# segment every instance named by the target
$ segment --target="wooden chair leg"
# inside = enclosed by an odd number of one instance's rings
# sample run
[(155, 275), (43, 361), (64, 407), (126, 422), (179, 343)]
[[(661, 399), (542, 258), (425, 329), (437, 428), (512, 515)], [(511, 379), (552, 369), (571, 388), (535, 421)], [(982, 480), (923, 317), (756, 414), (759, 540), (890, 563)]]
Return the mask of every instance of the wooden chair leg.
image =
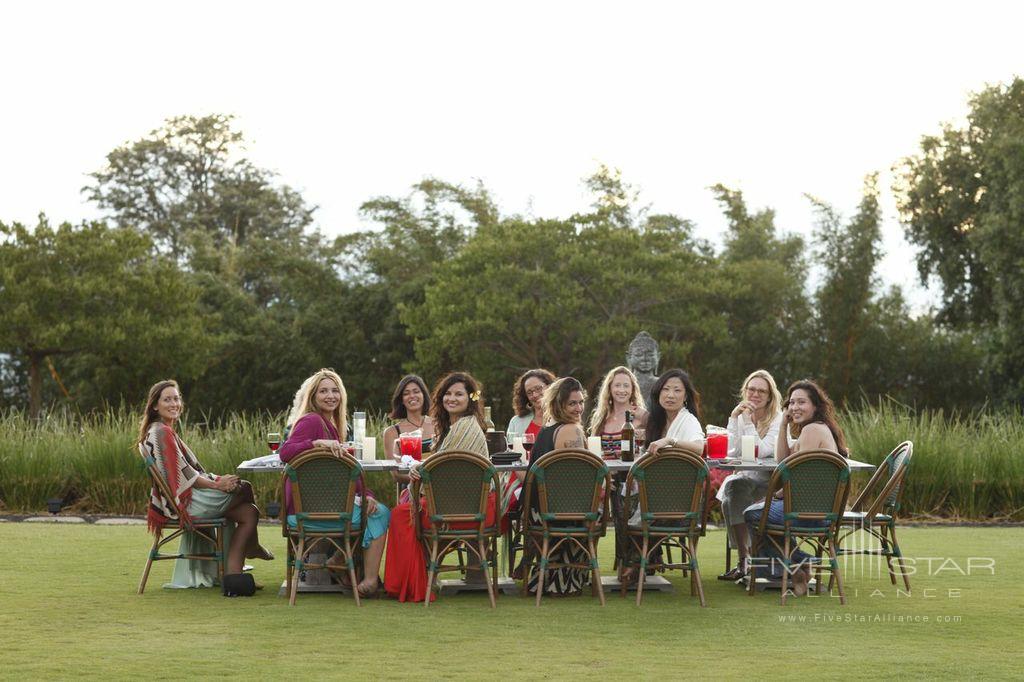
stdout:
[(815, 541), (816, 547), (816, 562), (813, 568), (813, 574), (815, 581), (815, 593), (820, 596), (821, 593), (822, 577), (822, 567), (821, 558), (824, 551), (824, 548), (820, 538)]
[[(289, 605), (294, 606), (296, 601), (297, 593), (298, 576), (293, 576), (289, 598)], [(304, 549), (305, 539), (300, 537), (295, 556), (296, 563), (304, 560)]]
[(599, 567), (596, 546), (593, 537), (588, 536), (588, 542), (589, 558), (591, 562), (592, 569), (592, 582), (597, 591), (597, 595), (602, 606), (606, 604), (604, 592)]
[(785, 606), (788, 588), (788, 581), (791, 561), (790, 556), (791, 549), (790, 544), (790, 538), (787, 533), (784, 540), (784, 559), (783, 563), (784, 569), (782, 574), (781, 597), (781, 605)]
[[(496, 585), (492, 585), (491, 576), (488, 572), (488, 565), (486, 545), (484, 540), (481, 537), (478, 541), (478, 546), (481, 564), (484, 574), (484, 579), (487, 587), (491, 608), (496, 608), (496, 598), (495, 600)], [(496, 569), (493, 574), (496, 576)], [(469, 553), (467, 551), (467, 558)]]
[(137, 594), (141, 595), (144, 591), (152, 565), (154, 556), (157, 552), (160, 545), (160, 540), (162, 535), (162, 531), (158, 531), (155, 535), (140, 581)]
[[(354, 555), (350, 536), (346, 533), (344, 536), (344, 549), (346, 562), (348, 566), (348, 570), (351, 587), (354, 599), (357, 607), (361, 606), (361, 601), (359, 593), (357, 575), (356, 575)], [(330, 551), (330, 545), (327, 550)]]
[(701, 607), (707, 607), (701, 580), (698, 561), (697, 560), (697, 541), (694, 537), (689, 540), (690, 551), (690, 558), (692, 566), (692, 573), (698, 596)]
[(645, 583), (646, 575), (646, 562), (648, 558), (649, 548), (649, 539), (646, 534), (643, 539), (641, 553), (642, 559), (638, 568), (637, 575), (637, 589), (636, 606), (641, 605), (642, 601), (643, 588)]
[(906, 589), (908, 593), (911, 591), (909, 576), (903, 558), (902, 552), (896, 537), (895, 525), (888, 527), (891, 535), (892, 551), (900, 568), (900, 572), (902, 575)]
[[(438, 550), (438, 540), (435, 538), (431, 540), (430, 563), (428, 566), (428, 577), (424, 602), (425, 608), (429, 607), (433, 590), (433, 585), (436, 572), (436, 566)], [(461, 568), (462, 564), (460, 555), (459, 559)]]
[(829, 537), (829, 552), (832, 568), (832, 572), (835, 578), (839, 593), (840, 604), (845, 606), (845, 595), (843, 587), (841, 573), (838, 562), (836, 549), (836, 545), (834, 537)]
[(748, 596), (753, 597), (755, 593), (756, 581), (756, 563), (754, 560), (760, 550), (760, 543), (758, 543), (756, 538), (752, 538), (750, 555), (747, 562), (748, 582)]
[(290, 596), (292, 589), (292, 583), (295, 577), (294, 562), (294, 553), (292, 541), (290, 537), (286, 537), (286, 594)]
[(224, 535), (226, 527), (222, 525), (216, 529), (215, 534), (216, 541), (215, 545), (219, 558), (217, 564), (218, 580), (222, 586), (224, 577), (227, 557), (226, 556), (226, 549), (224, 546)]
[(540, 560), (538, 569), (539, 571), (535, 606), (540, 607), (541, 599), (544, 589), (545, 575), (547, 571), (546, 567), (549, 553), (549, 538), (545, 535), (542, 546)]

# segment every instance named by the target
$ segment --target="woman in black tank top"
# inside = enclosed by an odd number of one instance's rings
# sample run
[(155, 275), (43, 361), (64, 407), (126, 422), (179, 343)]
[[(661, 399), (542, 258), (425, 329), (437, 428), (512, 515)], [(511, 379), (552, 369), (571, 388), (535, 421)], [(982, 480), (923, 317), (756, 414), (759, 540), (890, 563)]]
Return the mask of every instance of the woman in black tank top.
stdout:
[[(536, 438), (530, 457), (531, 466), (544, 455), (557, 449), (586, 447), (586, 437), (581, 424), (585, 405), (586, 393), (579, 381), (570, 376), (556, 381), (547, 388), (544, 399), (545, 417), (552, 422), (541, 429)], [(590, 571), (584, 569), (561, 568), (547, 570), (544, 582), (545, 594), (577, 594), (590, 582)], [(584, 563), (587, 554), (579, 548), (567, 543), (549, 557), (555, 563)], [(531, 514), (534, 521), (540, 523), (536, 494), (531, 494), (531, 508), (522, 512)], [(530, 592), (536, 592), (539, 571), (534, 570), (527, 587)]]

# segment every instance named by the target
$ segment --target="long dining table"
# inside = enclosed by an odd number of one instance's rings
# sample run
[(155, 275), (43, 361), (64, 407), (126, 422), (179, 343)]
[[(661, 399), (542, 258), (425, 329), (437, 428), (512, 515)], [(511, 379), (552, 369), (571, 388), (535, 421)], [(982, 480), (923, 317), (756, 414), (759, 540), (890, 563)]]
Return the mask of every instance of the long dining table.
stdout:
[[(710, 458), (706, 460), (709, 467), (735, 472), (744, 471), (773, 471), (778, 464), (774, 458), (757, 459), (753, 461), (726, 458), (722, 459)], [(271, 454), (244, 461), (236, 467), (239, 473), (283, 473), (284, 465), (277, 454)], [(322, 574), (299, 582), (298, 590), (304, 592), (329, 592), (346, 591), (340, 585), (331, 583), (326, 572)], [(394, 459), (359, 460), (363, 472), (407, 472), (409, 467)], [(483, 584), (469, 583), (459, 579), (446, 579), (438, 581), (443, 592), (475, 591), (487, 589)], [(510, 464), (495, 464), (494, 468), (500, 474), (528, 471), (529, 465), (525, 458)], [(671, 583), (661, 576), (653, 576), (645, 582), (645, 590), (673, 591)], [(635, 462), (616, 459), (605, 459), (604, 462), (612, 474), (627, 472)], [(518, 589), (514, 580), (507, 575), (499, 576), (498, 587), (504, 593), (514, 594)], [(616, 575), (602, 576), (602, 586), (605, 591), (617, 591), (621, 587)], [(851, 472), (875, 470), (875, 465), (856, 460), (847, 459)], [(506, 573), (512, 572), (510, 566)], [(506, 538), (506, 543), (510, 542), (510, 538)]]

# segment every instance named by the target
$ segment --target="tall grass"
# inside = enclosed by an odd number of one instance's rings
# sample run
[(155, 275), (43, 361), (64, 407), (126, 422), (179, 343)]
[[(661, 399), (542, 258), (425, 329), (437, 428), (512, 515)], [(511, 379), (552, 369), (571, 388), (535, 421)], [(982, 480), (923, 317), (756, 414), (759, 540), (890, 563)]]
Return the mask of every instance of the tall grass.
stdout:
[[(842, 414), (841, 419), (855, 459), (877, 463), (902, 440), (914, 440), (914, 457), (903, 500), (905, 512), (916, 515), (976, 519), (1024, 520), (1024, 415), (1007, 412), (981, 412), (961, 414), (914, 410), (890, 401)], [(0, 413), (0, 508), (10, 512), (37, 512), (45, 509), (48, 498), (61, 497), (72, 511), (82, 513), (143, 514), (148, 499), (149, 483), (134, 445), (137, 424), (135, 415), (124, 409), (111, 409), (104, 413), (83, 417), (61, 412), (34, 423), (18, 412)], [(235, 415), (212, 429), (196, 421), (183, 423), (180, 431), (208, 472), (231, 473), (241, 461), (267, 453), (266, 433), (282, 430), (286, 414)], [(279, 498), (279, 477), (268, 473), (249, 473), (260, 505)], [(387, 504), (393, 502), (393, 487), (388, 474), (372, 474), (367, 482)], [(367, 433), (378, 434), (386, 422), (378, 415), (370, 415)]]
[[(54, 413), (39, 421), (28, 420), (20, 411), (0, 412), (0, 509), (9, 512), (33, 512), (46, 509), (48, 498), (60, 497), (71, 511), (89, 514), (144, 514), (148, 502), (150, 483), (135, 445), (138, 426), (137, 416), (125, 410), (110, 409), (106, 412), (83, 417), (67, 413)], [(283, 431), (287, 414), (234, 415), (214, 429), (183, 420), (179, 431), (206, 470), (217, 474), (232, 473), (242, 461), (267, 454), (266, 434), (271, 431)], [(246, 476), (252, 483), (260, 506), (279, 498), (279, 477), (269, 473), (252, 473)], [(368, 483), (387, 504), (394, 495), (389, 474), (368, 474)], [(371, 414), (368, 418), (367, 434), (377, 435), (384, 425), (380, 416)], [(382, 444), (378, 441), (377, 452), (383, 452)]]
[(1024, 520), (1024, 417), (1018, 412), (945, 413), (941, 411), (915, 411), (891, 400), (841, 415), (841, 422), (847, 435), (853, 458), (878, 464), (902, 439), (914, 441), (914, 452), (903, 498), (903, 508), (913, 514), (969, 519)]

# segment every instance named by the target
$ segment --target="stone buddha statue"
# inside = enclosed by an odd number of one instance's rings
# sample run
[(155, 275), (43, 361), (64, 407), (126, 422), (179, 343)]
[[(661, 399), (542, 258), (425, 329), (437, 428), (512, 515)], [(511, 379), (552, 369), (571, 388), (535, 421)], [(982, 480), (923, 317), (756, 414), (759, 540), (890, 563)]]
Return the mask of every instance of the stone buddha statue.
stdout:
[(645, 401), (650, 402), (650, 391), (657, 378), (657, 369), (660, 358), (657, 343), (646, 331), (640, 331), (629, 344), (626, 357), (626, 364), (635, 375)]

